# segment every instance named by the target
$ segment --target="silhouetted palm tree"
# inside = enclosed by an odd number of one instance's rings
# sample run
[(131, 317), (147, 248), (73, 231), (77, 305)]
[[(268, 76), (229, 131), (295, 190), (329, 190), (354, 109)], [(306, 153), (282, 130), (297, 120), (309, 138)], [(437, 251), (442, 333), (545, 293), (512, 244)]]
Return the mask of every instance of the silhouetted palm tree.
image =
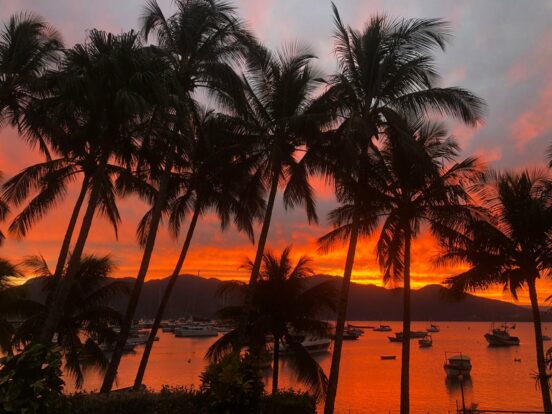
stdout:
[(0, 128), (6, 123), (18, 128), (19, 132), (26, 131), (26, 138), (33, 144), (37, 143), (43, 153), (48, 154), (48, 149), (46, 143), (29, 122), (25, 114), (27, 107), (41, 91), (40, 80), (45, 71), (55, 62), (63, 45), (58, 33), (39, 17), (30, 13), (21, 13), (11, 16), (0, 32)]
[[(2, 223), (6, 218), (9, 212), (9, 207), (7, 203), (5, 202), (0, 198), (0, 223)], [(1, 229), (0, 230), (0, 246), (1, 246), (5, 238), (5, 236)], [(0, 182), (1, 182), (3, 178), (3, 174), (0, 170)]]
[[(81, 260), (68, 299), (64, 305), (63, 315), (58, 324), (54, 338), (54, 342), (62, 348), (65, 359), (65, 368), (74, 376), (77, 388), (82, 386), (86, 369), (97, 369), (104, 370), (107, 366), (108, 360), (99, 345), (102, 340), (113, 340), (116, 335), (109, 325), (121, 322), (121, 314), (107, 305), (112, 299), (129, 292), (129, 285), (127, 281), (109, 279), (114, 267), (109, 256), (99, 257), (91, 255), (84, 255)], [(26, 319), (23, 323), (15, 332), (14, 340), (16, 344), (25, 344), (31, 342), (40, 332), (44, 305), (35, 301), (34, 305), (35, 313)], [(35, 276), (43, 278), (43, 291), (47, 293), (56, 286), (53, 279), (53, 275), (42, 256), (32, 256), (25, 259), (22, 266)]]
[[(403, 131), (387, 131), (388, 138), (382, 151), (383, 164), (381, 181), (383, 185), (379, 206), (380, 214), (385, 216), (376, 248), (385, 283), (403, 281), (403, 334), (401, 368), (401, 378), (409, 384), (411, 306), (410, 291), (411, 244), (425, 224), (435, 234), (440, 234), (443, 228), (454, 226), (456, 221), (470, 212), (470, 197), (466, 190), (467, 186), (476, 181), (482, 174), (481, 169), (476, 159), (470, 158), (457, 162), (459, 148), (455, 140), (447, 136), (447, 131), (442, 125), (427, 123), (416, 123), (408, 127), (414, 139), (409, 140), (399, 136)], [(409, 388), (401, 388), (401, 398), (409, 398)]]
[[(170, 177), (174, 166), (177, 170), (186, 149), (185, 136), (194, 136), (198, 126), (194, 124), (194, 114), (198, 112), (197, 105), (193, 95), (199, 87), (209, 87), (219, 76), (227, 71), (227, 62), (236, 58), (242, 48), (236, 40), (245, 34), (234, 14), (234, 8), (223, 2), (206, 0), (176, 1), (177, 12), (167, 19), (157, 3), (153, 0), (147, 3), (142, 17), (143, 25), (142, 31), (146, 40), (152, 32), (156, 35), (159, 45), (156, 50), (167, 62), (169, 69), (165, 79), (167, 95), (171, 97), (167, 110), (161, 117), (168, 115), (171, 123), (170, 132), (159, 137), (158, 143), (164, 144), (161, 159), (149, 159), (149, 165), (162, 165), (162, 171), (157, 179), (158, 191), (153, 203), (153, 208), (142, 225), (143, 256), (116, 346), (100, 392), (109, 392), (113, 384), (128, 335), (151, 258), (162, 213), (169, 200), (170, 186), (175, 184)], [(153, 147), (146, 145), (146, 153), (150, 151)]]
[(274, 53), (254, 41), (248, 43), (244, 74), (236, 74), (234, 79), (221, 86), (216, 96), (225, 113), (228, 128), (234, 131), (250, 144), (250, 156), (257, 159), (257, 174), (262, 178), (264, 186), (268, 193), (266, 210), (257, 244), (257, 248), (249, 283), (251, 296), (260, 270), (264, 250), (268, 235), (274, 206), (279, 186), (283, 188), (283, 200), (286, 208), (294, 208), (298, 203), (305, 206), (309, 222), (317, 222), (313, 188), (308, 180), (311, 173), (310, 162), (314, 154), (310, 151), (311, 143), (330, 117), (317, 106), (311, 106), (315, 91), (323, 82), (312, 62), (315, 57), (308, 49), (292, 44)]
[(137, 34), (131, 32), (118, 35), (92, 30), (87, 43), (78, 45), (66, 51), (61, 70), (53, 75), (56, 91), (49, 101), (57, 120), (71, 129), (70, 146), (78, 155), (88, 153), (91, 161), (88, 201), (80, 229), (64, 278), (52, 295), (52, 304), (48, 307), (40, 342), (49, 342), (63, 311), (63, 305), (70, 291), (88, 235), (92, 225), (93, 218), (97, 211), (106, 216), (114, 224), (120, 220), (116, 206), (113, 180), (109, 166), (110, 161), (123, 166), (130, 166), (137, 151), (138, 143), (151, 117), (152, 105), (157, 98), (159, 82), (157, 76), (162, 65), (157, 57), (148, 49), (141, 46)]
[[(276, 393), (278, 389), (280, 346), (285, 345), (289, 351), (289, 360), (300, 381), (306, 383), (318, 398), (324, 396), (327, 388), (327, 378), (320, 366), (303, 347), (297, 335), (306, 334), (329, 335), (329, 325), (316, 317), (326, 308), (335, 310), (336, 291), (332, 282), (324, 282), (309, 288), (306, 287), (306, 279), (314, 274), (310, 264), (311, 260), (305, 256), (300, 257), (294, 266), (291, 259), (291, 247), (286, 247), (279, 258), (267, 251), (263, 256), (263, 263), (252, 297), (251, 317), (248, 332), (249, 347), (265, 348), (267, 335), (272, 335), (273, 373), (272, 392)], [(236, 340), (239, 334), (237, 329), (219, 338), (208, 350), (207, 357), (217, 362), (225, 355), (231, 352), (238, 352), (244, 343)], [(240, 320), (242, 313), (249, 310), (244, 306), (230, 306), (219, 311), (219, 316), (225, 319)], [(230, 282), (223, 289), (238, 288), (245, 296), (249, 288), (238, 282)], [(255, 264), (249, 260), (245, 267), (251, 271)]]
[[(375, 16), (361, 33), (344, 25), (335, 6), (334, 10), (336, 49), (339, 67), (338, 73), (331, 78), (329, 88), (319, 99), (319, 103), (333, 105), (335, 114), (343, 120), (331, 135), (334, 141), (330, 154), (334, 165), (325, 172), (333, 175), (338, 201), (353, 206), (348, 216), (351, 221), (350, 232), (342, 233), (342, 240), (349, 240), (336, 324), (336, 334), (325, 409), (326, 414), (333, 414), (336, 395), (350, 281), (358, 237), (372, 232), (374, 219), (370, 217), (370, 209), (374, 206), (366, 189), (370, 182), (373, 167), (378, 161), (375, 141), (382, 136), (381, 127), (392, 123), (397, 128), (405, 129), (401, 114), (407, 113), (416, 117), (425, 115), (431, 111), (455, 117), (469, 124), (474, 124), (481, 119), (484, 103), (465, 89), (434, 87), (438, 78), (432, 53), (434, 49), (444, 49), (448, 36), (448, 25), (440, 19), (394, 19), (384, 16)], [(401, 414), (409, 412), (408, 392), (403, 392), (404, 396), (401, 400)], [(403, 377), (401, 385), (402, 390), (408, 390), (407, 377)]]
[(469, 290), (486, 289), (494, 285), (502, 285), (516, 298), (519, 290), (527, 285), (533, 314), (539, 384), (541, 389), (544, 412), (552, 412), (552, 406), (544, 353), (540, 313), (536, 285), (537, 278), (550, 276), (552, 267), (552, 181), (548, 173), (536, 170), (530, 171), (525, 170), (521, 172), (490, 172), (476, 188), (481, 205), (486, 211), (485, 216), (474, 215), (455, 231), (445, 232), (442, 242), (445, 252), (442, 258), (443, 262), (457, 262), (466, 263), (470, 266), (468, 270), (445, 281), (454, 292), (459, 293)]
[(191, 216), (181, 252), (163, 295), (139, 366), (134, 385), (136, 389), (140, 388), (154, 341), (172, 292), (184, 264), (194, 233), (198, 219), (212, 209), (218, 217), (223, 231), (232, 219), (239, 230), (246, 232), (251, 240), (254, 241), (252, 221), (262, 214), (264, 204), (258, 180), (249, 174), (250, 167), (248, 158), (236, 157), (239, 145), (232, 136), (224, 131), (223, 127), (212, 112), (208, 112), (195, 122), (198, 126), (196, 136), (189, 140), (185, 155), (186, 167), (174, 175), (174, 179), (179, 181), (175, 187), (184, 191), (169, 204), (170, 215), (169, 222), (172, 233), (176, 236), (180, 233), (182, 224), (185, 218)]
[(26, 307), (27, 303), (23, 301), (23, 293), (21, 289), (15, 285), (15, 281), (22, 276), (20, 269), (6, 259), (0, 258), (0, 351), (9, 354), (13, 352), (12, 342), (14, 331), (14, 326), (9, 322), (9, 318), (21, 316), (32, 309), (32, 307)]

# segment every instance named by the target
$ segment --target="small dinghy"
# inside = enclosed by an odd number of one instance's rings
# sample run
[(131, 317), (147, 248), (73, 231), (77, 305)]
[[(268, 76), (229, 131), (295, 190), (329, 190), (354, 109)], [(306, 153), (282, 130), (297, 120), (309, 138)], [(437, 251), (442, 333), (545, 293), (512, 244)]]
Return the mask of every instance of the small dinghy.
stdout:
[(427, 334), (424, 338), (418, 340), (419, 346), (421, 348), (427, 348), (432, 347), (432, 339), (431, 335)]

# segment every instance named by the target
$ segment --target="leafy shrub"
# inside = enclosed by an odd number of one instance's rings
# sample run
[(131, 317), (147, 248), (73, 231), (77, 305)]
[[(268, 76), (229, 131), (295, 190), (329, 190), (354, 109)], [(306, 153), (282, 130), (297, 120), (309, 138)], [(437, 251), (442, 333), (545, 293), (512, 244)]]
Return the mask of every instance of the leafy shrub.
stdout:
[(282, 413), (289, 414), (314, 414), (316, 411), (316, 402), (314, 398), (307, 393), (302, 393), (291, 390), (280, 390), (277, 394), (265, 396), (262, 401), (261, 408), (261, 414), (278, 414)]
[(264, 385), (261, 378), (257, 362), (249, 356), (242, 357), (234, 354), (229, 354), (219, 363), (211, 363), (201, 375), (201, 381), (202, 383), (200, 388), (208, 403), (208, 410), (212, 413), (222, 414), (255, 413), (259, 411), (259, 404), (264, 392)]
[[(64, 397), (63, 409), (58, 410), (60, 414), (203, 414), (218, 413), (216, 403), (220, 405), (220, 395), (208, 398), (204, 393), (184, 388), (172, 388), (164, 387), (161, 392), (115, 392), (108, 395), (90, 394), (82, 393)], [(289, 391), (283, 391), (274, 396), (270, 395), (262, 396), (259, 401), (259, 407), (255, 408), (250, 407), (242, 410), (236, 406), (230, 406), (230, 399), (225, 411), (219, 412), (251, 414), (315, 414), (315, 404), (314, 399), (306, 394)]]
[(61, 355), (58, 348), (38, 344), (27, 347), (23, 352), (14, 356), (8, 356), (0, 359), (0, 408), (2, 413), (15, 413), (44, 414), (57, 412), (61, 401), (60, 397), (64, 383), (61, 377)]
[(64, 400), (64, 408), (62, 412), (69, 414), (169, 414), (198, 414), (202, 412), (202, 398), (199, 392), (183, 388), (176, 388), (164, 387), (159, 393), (144, 391), (136, 392), (132, 391), (126, 392), (113, 392), (110, 394), (90, 394), (84, 393), (67, 396)]

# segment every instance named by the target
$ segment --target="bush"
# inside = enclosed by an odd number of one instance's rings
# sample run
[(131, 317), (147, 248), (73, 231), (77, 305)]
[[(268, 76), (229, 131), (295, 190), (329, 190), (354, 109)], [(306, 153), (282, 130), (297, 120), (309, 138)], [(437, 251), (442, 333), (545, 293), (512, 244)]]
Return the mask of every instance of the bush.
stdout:
[(316, 411), (316, 402), (314, 398), (307, 393), (301, 393), (291, 390), (282, 390), (274, 395), (268, 395), (263, 398), (261, 406), (261, 414), (278, 414), (282, 413), (289, 414), (314, 414)]
[[(220, 402), (219, 397), (209, 401), (205, 395), (197, 391), (181, 388), (164, 388), (160, 393), (149, 392), (116, 392), (108, 395), (90, 394), (76, 394), (64, 397), (62, 407), (57, 411), (61, 414), (206, 414), (215, 413), (215, 401)], [(227, 406), (227, 412), (249, 414), (315, 414), (315, 404), (314, 399), (306, 394), (289, 391), (284, 391), (274, 395), (265, 395), (260, 398), (258, 411), (250, 410), (241, 411), (235, 406)]]
[(40, 414), (57, 413), (61, 402), (60, 397), (64, 383), (61, 377), (61, 356), (59, 348), (37, 344), (28, 347), (22, 352), (14, 356), (8, 356), (0, 359), (0, 408), (2, 413), (19, 413)]
[(264, 385), (262, 381), (257, 363), (249, 356), (242, 357), (234, 354), (230, 354), (223, 359), (220, 363), (211, 363), (201, 376), (201, 390), (208, 404), (208, 411), (211, 413), (224, 414), (255, 413), (259, 411), (260, 400), (264, 392)]
[(136, 392), (132, 391), (124, 392), (113, 392), (110, 394), (76, 394), (65, 397), (62, 412), (68, 414), (169, 414), (197, 414), (203, 412), (202, 405), (203, 407), (202, 397), (197, 391), (181, 388), (174, 388), (164, 387), (161, 392), (157, 393), (145, 391)]

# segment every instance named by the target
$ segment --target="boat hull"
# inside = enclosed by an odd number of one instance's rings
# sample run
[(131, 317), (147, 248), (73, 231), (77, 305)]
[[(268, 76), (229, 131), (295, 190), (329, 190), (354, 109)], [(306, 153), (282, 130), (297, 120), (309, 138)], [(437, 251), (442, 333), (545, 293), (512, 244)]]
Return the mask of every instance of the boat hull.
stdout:
[(218, 332), (215, 330), (206, 330), (202, 331), (198, 330), (197, 331), (179, 330), (175, 330), (175, 337), (179, 337), (183, 338), (188, 337), (213, 337), (218, 336)]
[(447, 376), (452, 377), (457, 377), (461, 375), (465, 376), (469, 376), (471, 372), (471, 367), (460, 367), (447, 364), (445, 364), (444, 367)]
[(495, 335), (488, 333), (484, 335), (490, 347), (502, 347), (517, 346), (521, 343), (518, 337), (510, 337), (508, 338), (498, 337)]

